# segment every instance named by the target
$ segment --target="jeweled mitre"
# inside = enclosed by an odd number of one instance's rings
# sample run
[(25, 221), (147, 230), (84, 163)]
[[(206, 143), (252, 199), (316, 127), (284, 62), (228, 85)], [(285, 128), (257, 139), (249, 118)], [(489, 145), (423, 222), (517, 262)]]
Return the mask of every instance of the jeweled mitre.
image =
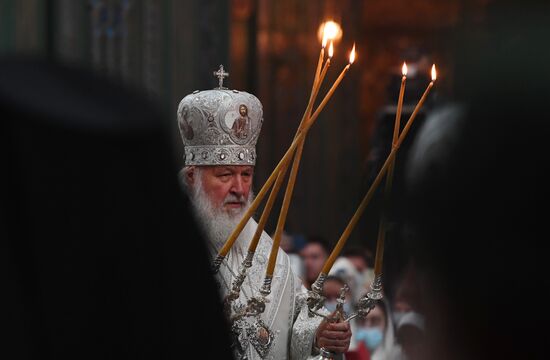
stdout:
[(178, 125), (185, 149), (185, 165), (255, 165), (256, 159), (256, 152), (255, 147), (261, 128), (263, 120), (263, 112), (261, 102), (253, 95), (246, 92), (221, 88), (194, 92), (182, 98), (177, 111)]

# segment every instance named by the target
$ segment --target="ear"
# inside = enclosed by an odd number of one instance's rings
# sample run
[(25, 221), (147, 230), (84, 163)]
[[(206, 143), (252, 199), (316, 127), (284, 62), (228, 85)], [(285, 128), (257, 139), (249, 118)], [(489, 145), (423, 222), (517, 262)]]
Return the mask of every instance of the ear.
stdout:
[(193, 186), (197, 180), (197, 175), (195, 170), (196, 170), (195, 166), (190, 166), (188, 170), (188, 171), (185, 172), (185, 179), (187, 184), (191, 186)]

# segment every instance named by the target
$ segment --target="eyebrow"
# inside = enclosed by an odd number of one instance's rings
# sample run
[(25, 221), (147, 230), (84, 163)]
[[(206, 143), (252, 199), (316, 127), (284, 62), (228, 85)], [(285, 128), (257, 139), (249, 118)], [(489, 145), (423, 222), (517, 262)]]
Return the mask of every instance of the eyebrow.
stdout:
[(218, 168), (217, 168), (213, 171), (217, 174), (225, 172), (228, 172), (226, 171), (233, 173), (234, 171), (230, 168), (232, 167), (226, 166)]
[(238, 168), (237, 168), (230, 166), (222, 166), (224, 167), (219, 167), (215, 169), (215, 173), (221, 173), (225, 171), (232, 172), (230, 173), (243, 172), (248, 172), (252, 173), (254, 170), (254, 168), (253, 167), (249, 167), (245, 169), (243, 169), (239, 171)]

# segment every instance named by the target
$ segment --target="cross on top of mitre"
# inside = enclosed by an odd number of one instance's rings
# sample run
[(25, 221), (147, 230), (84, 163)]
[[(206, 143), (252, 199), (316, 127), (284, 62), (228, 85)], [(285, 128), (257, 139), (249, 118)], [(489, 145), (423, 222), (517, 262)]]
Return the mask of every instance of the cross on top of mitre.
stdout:
[(226, 89), (223, 85), (224, 78), (229, 76), (229, 73), (225, 71), (224, 66), (222, 65), (220, 65), (218, 70), (213, 72), (213, 75), (218, 78), (219, 84), (218, 90), (219, 89)]

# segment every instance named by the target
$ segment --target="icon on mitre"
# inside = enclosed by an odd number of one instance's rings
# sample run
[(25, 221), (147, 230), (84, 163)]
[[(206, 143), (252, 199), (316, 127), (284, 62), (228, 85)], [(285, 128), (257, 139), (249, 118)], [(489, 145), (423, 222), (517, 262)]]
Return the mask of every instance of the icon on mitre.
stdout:
[(230, 129), (232, 138), (236, 141), (240, 142), (248, 140), (251, 131), (250, 126), (251, 126), (250, 119), (248, 115), (248, 109), (246, 105), (242, 104), (239, 107), (238, 111), (228, 111), (225, 117), (225, 122), (226, 126)]

